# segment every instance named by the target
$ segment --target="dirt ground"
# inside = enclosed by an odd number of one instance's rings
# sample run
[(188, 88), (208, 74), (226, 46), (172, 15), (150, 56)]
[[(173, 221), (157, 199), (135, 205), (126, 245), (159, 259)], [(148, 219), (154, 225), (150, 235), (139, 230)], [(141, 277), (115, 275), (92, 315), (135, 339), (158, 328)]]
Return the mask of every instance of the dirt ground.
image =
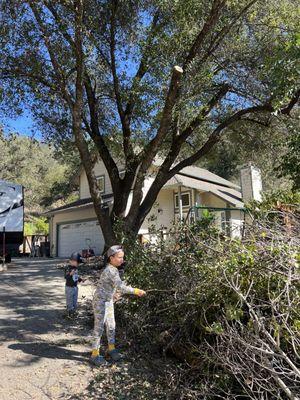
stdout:
[(96, 368), (89, 364), (92, 319), (88, 305), (93, 293), (93, 287), (88, 281), (79, 286), (79, 316), (73, 321), (64, 319), (65, 309), (64, 281), (63, 270), (55, 267), (63, 260), (36, 259), (15, 260), (9, 265), (8, 270), (0, 273), (0, 400), (104, 400), (176, 400), (180, 398), (178, 394), (167, 394), (166, 382), (171, 381), (172, 367), (167, 360), (132, 351), (130, 343), (125, 339), (118, 344), (125, 358), (122, 362)]
[[(64, 320), (63, 315), (65, 310), (64, 279), (62, 271), (54, 267), (59, 260), (35, 259), (28, 260), (14, 260), (6, 272), (0, 272), (0, 400), (55, 399), (64, 399), (82, 393), (93, 377), (93, 371), (88, 363), (89, 349), (88, 336), (91, 332), (89, 327), (79, 321), (75, 322)], [(92, 287), (87, 284), (82, 284), (79, 290), (79, 302), (92, 296)]]

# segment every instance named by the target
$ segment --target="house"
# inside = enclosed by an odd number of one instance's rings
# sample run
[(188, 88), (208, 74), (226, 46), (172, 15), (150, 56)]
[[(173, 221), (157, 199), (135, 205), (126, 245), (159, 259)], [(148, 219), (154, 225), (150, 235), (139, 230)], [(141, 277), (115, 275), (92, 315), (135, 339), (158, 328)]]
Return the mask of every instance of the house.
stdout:
[[(181, 220), (190, 216), (191, 207), (198, 206), (212, 208), (216, 217), (215, 223), (230, 236), (239, 236), (244, 220), (243, 201), (259, 196), (261, 190), (259, 170), (250, 165), (241, 170), (241, 181), (247, 198), (242, 199), (242, 191), (239, 186), (205, 169), (193, 166), (184, 168), (164, 185), (159, 193), (155, 203), (140, 229), (139, 234), (146, 238), (150, 235), (149, 230), (150, 226), (162, 227), (166, 230), (171, 227), (175, 220)], [(51, 256), (66, 257), (74, 251), (81, 251), (85, 249), (92, 248), (96, 254), (100, 254), (104, 247), (104, 239), (95, 213), (90, 195), (87, 178), (83, 169), (79, 177), (79, 199), (67, 205), (51, 210), (47, 214), (50, 218), (50, 226), (49, 231), (51, 251)], [(95, 172), (100, 184), (102, 195), (105, 202), (113, 204), (113, 195), (109, 177), (103, 162), (99, 161), (95, 166)], [(145, 181), (144, 190), (144, 196), (153, 179), (150, 175)], [(154, 163), (153, 168), (157, 168), (159, 164)], [(131, 201), (129, 197), (128, 210)]]

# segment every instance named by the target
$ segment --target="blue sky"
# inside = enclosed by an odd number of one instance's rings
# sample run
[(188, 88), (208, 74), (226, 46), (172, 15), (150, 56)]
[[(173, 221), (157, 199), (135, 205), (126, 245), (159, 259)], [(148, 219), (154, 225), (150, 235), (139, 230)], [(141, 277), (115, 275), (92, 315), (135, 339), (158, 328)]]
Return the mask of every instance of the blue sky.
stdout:
[(16, 118), (3, 118), (0, 122), (0, 123), (4, 125), (4, 128), (5, 132), (9, 132), (14, 131), (22, 135), (30, 136), (34, 136), (37, 139), (41, 139), (41, 135), (42, 136), (40, 131), (34, 127), (34, 122), (31, 115), (28, 111), (24, 111), (22, 115)]

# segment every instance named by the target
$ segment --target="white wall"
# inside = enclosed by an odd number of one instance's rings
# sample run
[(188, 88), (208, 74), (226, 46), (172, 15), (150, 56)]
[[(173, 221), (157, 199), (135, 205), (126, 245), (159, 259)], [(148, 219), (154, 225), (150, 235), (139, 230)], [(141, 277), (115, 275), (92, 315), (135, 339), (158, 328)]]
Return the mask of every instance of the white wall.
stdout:
[(231, 218), (230, 223), (231, 237), (236, 238), (237, 238), (241, 237), (242, 233), (244, 218), (244, 213), (240, 211), (236, 210), (237, 211), (231, 211)]
[[(112, 189), (110, 179), (107, 171), (103, 162), (104, 161), (99, 161), (95, 166), (95, 168), (94, 168), (96, 176), (104, 175), (105, 177), (105, 193), (103, 194), (110, 194), (112, 193)], [(85, 172), (83, 168), (82, 171), (80, 175), (80, 192), (79, 190), (80, 199), (89, 198), (91, 197), (87, 178), (87, 177)]]
[[(150, 187), (154, 180), (154, 178), (150, 177), (149, 177), (145, 179), (144, 185), (142, 190), (143, 194), (143, 198), (141, 199), (144, 199)], [(129, 195), (127, 204), (126, 208), (125, 215), (127, 215), (130, 209), (132, 201), (133, 194), (132, 191)]]
[[(159, 193), (154, 205), (150, 211), (140, 229), (140, 233), (148, 232), (149, 225), (153, 225), (157, 228), (165, 227), (170, 228), (174, 220), (174, 205), (173, 190), (164, 189)], [(158, 212), (161, 208), (162, 212)]]
[(50, 251), (52, 256), (56, 256), (57, 252), (57, 224), (65, 222), (73, 222), (81, 220), (96, 219), (96, 215), (93, 207), (86, 208), (78, 208), (73, 211), (67, 211), (55, 214), (51, 220), (49, 228), (50, 243), (51, 247)]
[(206, 193), (201, 193), (201, 203), (200, 205), (216, 207), (226, 207), (226, 202), (218, 197), (208, 192), (204, 192)]

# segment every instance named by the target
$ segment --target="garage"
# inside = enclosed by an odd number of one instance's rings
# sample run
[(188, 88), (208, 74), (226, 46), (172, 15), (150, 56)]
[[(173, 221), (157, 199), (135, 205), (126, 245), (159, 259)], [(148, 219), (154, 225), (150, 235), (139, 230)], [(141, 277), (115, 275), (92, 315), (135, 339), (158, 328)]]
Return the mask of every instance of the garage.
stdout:
[(103, 235), (101, 229), (97, 220), (90, 220), (88, 221), (79, 221), (67, 223), (61, 223), (57, 225), (57, 245), (58, 253), (57, 251), (59, 257), (69, 257), (72, 252), (76, 251), (81, 253), (82, 250), (90, 248), (94, 250), (95, 254), (100, 255), (104, 247), (104, 240)]

